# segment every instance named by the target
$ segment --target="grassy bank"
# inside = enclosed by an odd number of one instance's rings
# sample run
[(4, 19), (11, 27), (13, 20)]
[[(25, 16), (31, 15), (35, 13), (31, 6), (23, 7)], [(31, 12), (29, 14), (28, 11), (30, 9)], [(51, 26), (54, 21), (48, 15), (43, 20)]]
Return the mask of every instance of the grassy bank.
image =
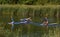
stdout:
[[(51, 15), (52, 14), (52, 15), (56, 15), (58, 13), (59, 14), (60, 12), (59, 11), (60, 10), (60, 5), (44, 5), (43, 7), (42, 5), (0, 5), (0, 14), (4, 13), (3, 14), (16, 14), (16, 15), (18, 14), (19, 15), (22, 13), (23, 16), (27, 14), (27, 15), (31, 15), (34, 16), (38, 14), (38, 17), (40, 14), (43, 15), (47, 13), (48, 15)], [(16, 13), (18, 13), (16, 14)], [(33, 13), (33, 14), (32, 14)]]
[[(1, 19), (4, 18), (5, 20), (10, 19), (11, 16), (17, 19), (18, 19), (31, 16), (34, 21), (34, 19), (35, 17), (36, 21), (40, 21), (36, 19), (38, 18), (40, 19), (40, 17), (45, 17), (43, 16), (52, 17), (54, 16), (58, 18), (57, 19), (58, 21), (60, 14), (59, 16), (60, 12), (60, 5), (43, 5), (45, 6), (39, 5), (9, 5), (5, 4), (7, 5), (0, 5), (0, 15)], [(7, 22), (8, 22), (8, 21), (7, 20)]]

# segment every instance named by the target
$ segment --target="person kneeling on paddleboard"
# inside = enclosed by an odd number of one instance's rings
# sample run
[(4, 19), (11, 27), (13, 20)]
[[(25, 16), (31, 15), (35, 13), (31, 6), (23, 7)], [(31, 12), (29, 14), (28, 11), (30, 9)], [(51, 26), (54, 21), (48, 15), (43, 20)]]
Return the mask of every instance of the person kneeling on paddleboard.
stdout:
[(43, 24), (47, 26), (48, 24), (48, 20), (46, 16), (45, 17), (43, 20)]

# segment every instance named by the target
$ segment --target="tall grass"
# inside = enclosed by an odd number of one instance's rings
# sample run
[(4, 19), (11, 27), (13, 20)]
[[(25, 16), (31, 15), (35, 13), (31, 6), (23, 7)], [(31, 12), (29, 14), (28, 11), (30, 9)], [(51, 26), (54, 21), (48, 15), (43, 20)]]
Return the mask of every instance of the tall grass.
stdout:
[[(11, 5), (0, 5), (0, 17), (3, 16), (2, 18), (5, 17), (11, 17), (11, 16), (17, 19), (18, 19), (31, 16), (34, 21), (34, 17), (40, 17), (44, 16), (42, 17), (46, 16), (49, 17), (47, 16), (51, 17), (55, 16), (55, 17), (59, 18), (60, 14), (59, 16), (60, 10), (60, 6), (59, 8), (60, 5), (47, 5), (43, 6), (39, 5), (35, 6), (29, 5), (30, 6), (24, 5), (13, 5), (15, 6)], [(4, 15), (5, 15), (5, 16), (4, 17)]]
[[(30, 5), (32, 6), (22, 5), (0, 5), (0, 22), (4, 23), (1, 25), (0, 34), (0, 36), (4, 37), (59, 37), (58, 33), (59, 35), (60, 33), (58, 26), (57, 28), (50, 28), (52, 27), (48, 28), (44, 27), (39, 27), (31, 25), (18, 25), (20, 26), (15, 25), (14, 29), (15, 27), (14, 31), (11, 31), (11, 25), (6, 24), (6, 23), (11, 22), (11, 18), (10, 20), (11, 16), (15, 18), (14, 19), (15, 21), (19, 21), (20, 18), (23, 18), (31, 16), (33, 21), (35, 21), (40, 22), (41, 20), (40, 21), (41, 17), (48, 16), (46, 17), (50, 17), (48, 18), (55, 16), (53, 17), (57, 17), (57, 21), (55, 22), (60, 23), (59, 20), (60, 16), (59, 18), (60, 14), (59, 16), (60, 11), (59, 13), (60, 9), (60, 6), (59, 5), (55, 6), (57, 5), (52, 5), (48, 6), (50, 5), (40, 6), (34, 6)], [(55, 18), (54, 20), (56, 20)], [(57, 33), (57, 31), (58, 31), (58, 32)], [(52, 32), (53, 32), (53, 33), (52, 34)], [(3, 35), (4, 36), (2, 36), (2, 35)]]

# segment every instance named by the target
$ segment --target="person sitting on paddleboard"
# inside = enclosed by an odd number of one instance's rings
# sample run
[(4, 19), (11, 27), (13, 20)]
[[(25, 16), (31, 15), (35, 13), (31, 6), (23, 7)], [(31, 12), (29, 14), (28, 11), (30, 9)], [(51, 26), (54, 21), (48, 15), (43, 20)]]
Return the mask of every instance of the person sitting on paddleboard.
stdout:
[(43, 20), (43, 24), (46, 25), (48, 25), (48, 20), (46, 16)]
[(29, 23), (31, 20), (32, 22), (31, 17), (27, 17), (29, 18), (20, 19), (21, 22), (24, 22)]

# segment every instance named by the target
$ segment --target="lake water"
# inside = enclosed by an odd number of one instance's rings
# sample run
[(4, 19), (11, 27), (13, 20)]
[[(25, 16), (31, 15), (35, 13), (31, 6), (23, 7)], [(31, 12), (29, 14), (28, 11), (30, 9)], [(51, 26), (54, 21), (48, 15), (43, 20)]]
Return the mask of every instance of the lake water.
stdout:
[[(57, 27), (48, 27), (48, 28), (44, 26), (43, 27), (41, 26), (29, 25), (31, 24), (27, 25), (15, 25), (13, 32), (11, 29), (11, 25), (10, 25), (6, 23), (11, 22), (10, 16), (7, 14), (2, 15), (4, 16), (0, 16), (0, 36), (3, 37), (60, 37), (60, 27), (55, 26)], [(51, 16), (53, 17), (48, 17), (49, 21), (49, 23), (58, 23), (59, 25), (60, 21), (59, 17), (57, 17)], [(41, 24), (42, 16), (41, 18), (39, 17), (34, 17), (31, 19), (35, 22), (40, 22)], [(23, 17), (18, 16), (14, 16), (14, 20), (16, 21), (20, 21), (18, 20)]]

